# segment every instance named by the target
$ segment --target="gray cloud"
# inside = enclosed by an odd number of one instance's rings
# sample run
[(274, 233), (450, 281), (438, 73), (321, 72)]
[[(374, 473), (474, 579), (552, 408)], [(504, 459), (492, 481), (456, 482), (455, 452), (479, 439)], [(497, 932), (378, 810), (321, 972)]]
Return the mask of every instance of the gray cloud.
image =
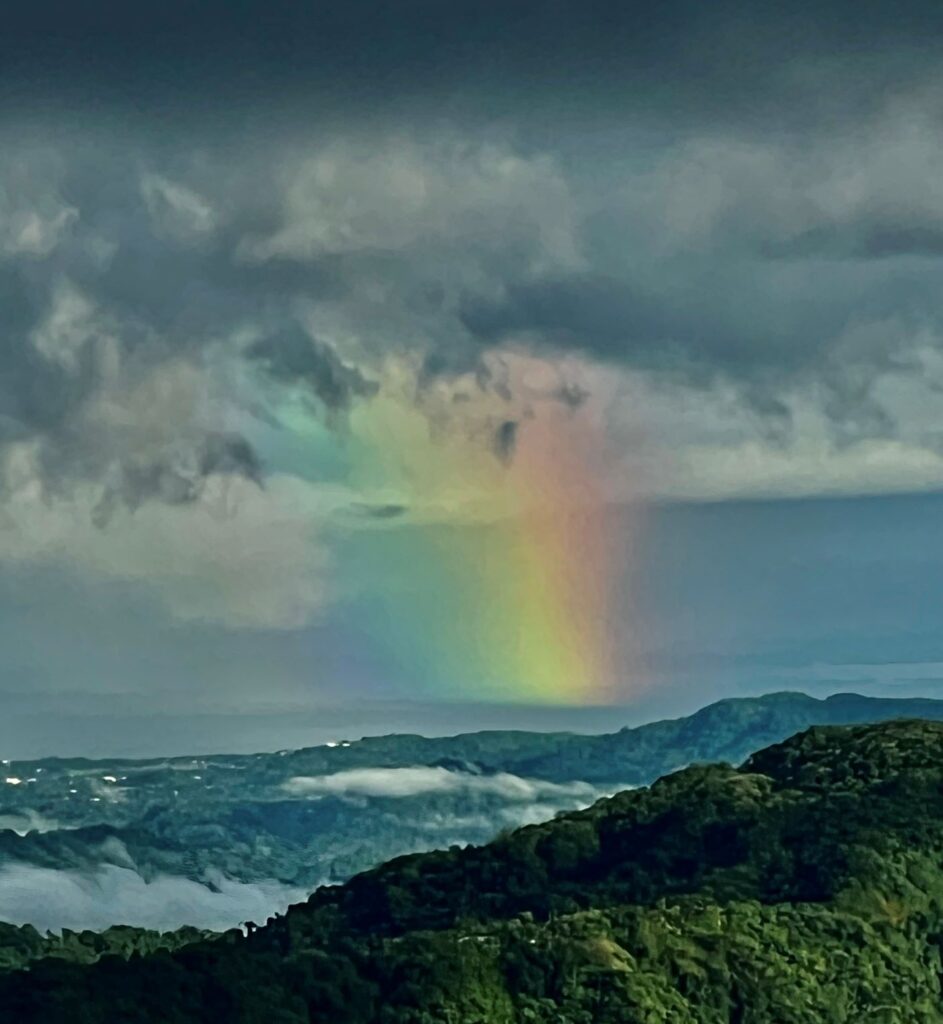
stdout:
[(0, 375), (0, 450), (30, 446), (32, 471), (49, 498), (68, 493), (75, 485), (91, 482), (103, 488), (102, 509), (120, 500), (130, 509), (150, 500), (178, 503), (196, 499), (210, 475), (238, 475), (257, 481), (261, 479), (260, 461), (244, 438), (202, 419), (198, 358), (174, 341), (157, 320), (148, 323), (146, 305), (134, 314), (108, 299), (93, 280), (89, 288), (81, 287), (54, 266), (58, 258), (54, 252), (38, 263), (28, 255), (0, 270), (0, 292), (7, 288), (13, 298), (3, 327), (4, 365)]
[(217, 221), (217, 217), (211, 205), (197, 193), (160, 175), (148, 173), (141, 178), (141, 193), (157, 232), (163, 232), (184, 243), (198, 242), (214, 231)]
[[(0, 295), (7, 297), (5, 326), (6, 363), (0, 378), (0, 445), (31, 445), (30, 465), (47, 496), (54, 498), (89, 482), (102, 489), (95, 520), (107, 524), (118, 506), (134, 510), (150, 500), (178, 506), (198, 500), (210, 475), (262, 479), (261, 462), (246, 437), (227, 425), (247, 411), (265, 416), (265, 398), (237, 393), (234, 383), (246, 361), (278, 388), (306, 390), (333, 418), (378, 391), (372, 372), (392, 352), (426, 355), (451, 351), (457, 286), (524, 254), (526, 263), (568, 261), (572, 247), (566, 186), (551, 163), (519, 154), (505, 145), (453, 136), (446, 145), (390, 137), (376, 147), (339, 137), (320, 149), (291, 143), (269, 158), (213, 150), (198, 160), (188, 152), (189, 138), (171, 142), (173, 170), (164, 170), (167, 154), (151, 144), (121, 148), (108, 133), (94, 151), (67, 139), (53, 154), (9, 140), (21, 163), (0, 170), (13, 206), (50, 222), (66, 210), (68, 224), (28, 251), (10, 245), (0, 268)], [(51, 166), (24, 191), (30, 171)]]
[(106, 526), (118, 503), (132, 511), (146, 501), (157, 500), (170, 505), (177, 505), (197, 502), (203, 494), (208, 480), (214, 476), (238, 476), (262, 486), (262, 467), (257, 455), (249, 443), (240, 436), (210, 432), (190, 443), (146, 459), (132, 457), (113, 467), (112, 480), (106, 481), (104, 492), (93, 512), (93, 520), (100, 526)]
[(254, 342), (245, 353), (249, 359), (259, 362), (274, 379), (285, 384), (301, 384), (309, 388), (329, 413), (342, 412), (349, 408), (355, 398), (375, 395), (378, 387), (376, 383), (367, 379), (357, 367), (345, 363), (331, 346), (310, 337), (298, 327)]
[(54, 160), (44, 160), (38, 168), (22, 162), (14, 155), (7, 155), (3, 160), (2, 183), (0, 187), (0, 262), (24, 257), (33, 260), (43, 259), (56, 249), (76, 222), (79, 212), (63, 200), (60, 190), (61, 169)]
[(775, 138), (702, 128), (663, 147), (652, 146), (649, 165), (629, 168), (610, 192), (599, 194), (581, 222), (584, 265), (559, 274), (512, 274), (488, 292), (465, 290), (459, 311), (469, 353), (504, 344), (525, 344), (556, 353), (582, 351), (609, 364), (657, 376), (662, 384), (699, 391), (724, 382), (736, 387), (740, 399), (758, 416), (757, 431), (769, 438), (788, 426), (790, 405), (796, 393), (816, 393), (837, 441), (895, 435), (898, 413), (881, 405), (879, 382), (885, 375), (919, 375), (916, 349), (943, 326), (943, 310), (934, 291), (939, 226), (943, 221), (943, 193), (939, 185), (943, 155), (937, 127), (943, 117), (940, 90), (919, 90), (887, 96), (886, 107), (837, 128), (829, 138), (798, 132)]

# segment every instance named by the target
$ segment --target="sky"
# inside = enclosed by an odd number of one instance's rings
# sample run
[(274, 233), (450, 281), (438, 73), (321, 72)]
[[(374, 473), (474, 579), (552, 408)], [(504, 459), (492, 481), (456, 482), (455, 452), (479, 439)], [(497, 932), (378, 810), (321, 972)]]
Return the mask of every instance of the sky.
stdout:
[(936, 694), (943, 660), (940, 517), (943, 485), (943, 9), (928, 3), (771, 3), (435, 2), (74, 4), (42, 0), (10, 9), (0, 41), (0, 713), (0, 746), (27, 754), (275, 747), (394, 728), (439, 732), (502, 724), (593, 729), (691, 710), (717, 697), (779, 689)]

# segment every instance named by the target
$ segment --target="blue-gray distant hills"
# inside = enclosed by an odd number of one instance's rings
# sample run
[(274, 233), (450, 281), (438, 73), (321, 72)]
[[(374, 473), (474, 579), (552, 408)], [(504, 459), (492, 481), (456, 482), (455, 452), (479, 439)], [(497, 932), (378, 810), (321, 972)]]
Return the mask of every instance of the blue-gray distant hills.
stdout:
[(497, 834), (590, 804), (602, 795), (648, 783), (683, 766), (703, 762), (741, 763), (748, 755), (811, 726), (874, 723), (896, 718), (943, 720), (943, 700), (889, 699), (843, 694), (821, 700), (799, 693), (776, 693), (760, 697), (723, 700), (686, 717), (598, 735), (493, 731), (438, 738), (393, 734), (291, 751), (250, 755), (204, 755), (144, 760), (46, 759), (2, 764), (0, 773), (0, 920), (50, 927), (105, 927), (113, 922), (170, 928), (185, 924), (219, 929), (249, 918), (259, 920), (323, 883), (342, 881), (371, 866), (406, 852), (486, 842)]

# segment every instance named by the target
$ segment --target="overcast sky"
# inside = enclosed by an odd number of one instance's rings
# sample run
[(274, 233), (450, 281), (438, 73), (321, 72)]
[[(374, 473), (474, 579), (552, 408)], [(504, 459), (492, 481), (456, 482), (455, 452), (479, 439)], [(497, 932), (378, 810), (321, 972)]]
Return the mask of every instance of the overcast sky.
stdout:
[(19, 742), (55, 743), (62, 714), (98, 715), (107, 697), (179, 715), (306, 708), (517, 699), (527, 686), (499, 655), (482, 687), (452, 678), (460, 631), (503, 577), (435, 571), (460, 551), (471, 567), (504, 557), (513, 523), (545, 523), (548, 502), (607, 523), (591, 553), (582, 534), (540, 543), (548, 561), (581, 562), (565, 584), (580, 594), (606, 569), (605, 630), (615, 658), (604, 701), (659, 713), (686, 710), (718, 695), (770, 688), (934, 690), (943, 644), (939, 623), (943, 467), (943, 8), (925, 3), (435, 2), (75, 4), (37, 1), (7, 11), (0, 46), (0, 692)]

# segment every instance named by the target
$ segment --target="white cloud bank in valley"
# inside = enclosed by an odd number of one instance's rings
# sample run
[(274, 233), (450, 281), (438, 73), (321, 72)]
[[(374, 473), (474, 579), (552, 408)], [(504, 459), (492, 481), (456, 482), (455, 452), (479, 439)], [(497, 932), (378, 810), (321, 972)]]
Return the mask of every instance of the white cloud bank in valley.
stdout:
[(105, 864), (88, 871), (58, 870), (19, 863), (8, 863), (0, 867), (0, 920), (18, 925), (31, 924), (39, 930), (82, 929), (102, 930), (117, 923), (165, 931), (191, 925), (218, 931), (239, 926), (248, 920), (260, 923), (307, 897), (309, 891), (272, 882), (241, 883), (220, 877), (212, 887), (182, 877), (160, 875), (148, 881), (132, 869)]
[(330, 796), (360, 798), (405, 798), (423, 795), (468, 793), (494, 796), (518, 803), (569, 800), (592, 801), (605, 793), (588, 783), (577, 781), (560, 784), (503, 773), (480, 775), (435, 766), (354, 769), (320, 776), (290, 778), (284, 785), (285, 790), (295, 796)]

